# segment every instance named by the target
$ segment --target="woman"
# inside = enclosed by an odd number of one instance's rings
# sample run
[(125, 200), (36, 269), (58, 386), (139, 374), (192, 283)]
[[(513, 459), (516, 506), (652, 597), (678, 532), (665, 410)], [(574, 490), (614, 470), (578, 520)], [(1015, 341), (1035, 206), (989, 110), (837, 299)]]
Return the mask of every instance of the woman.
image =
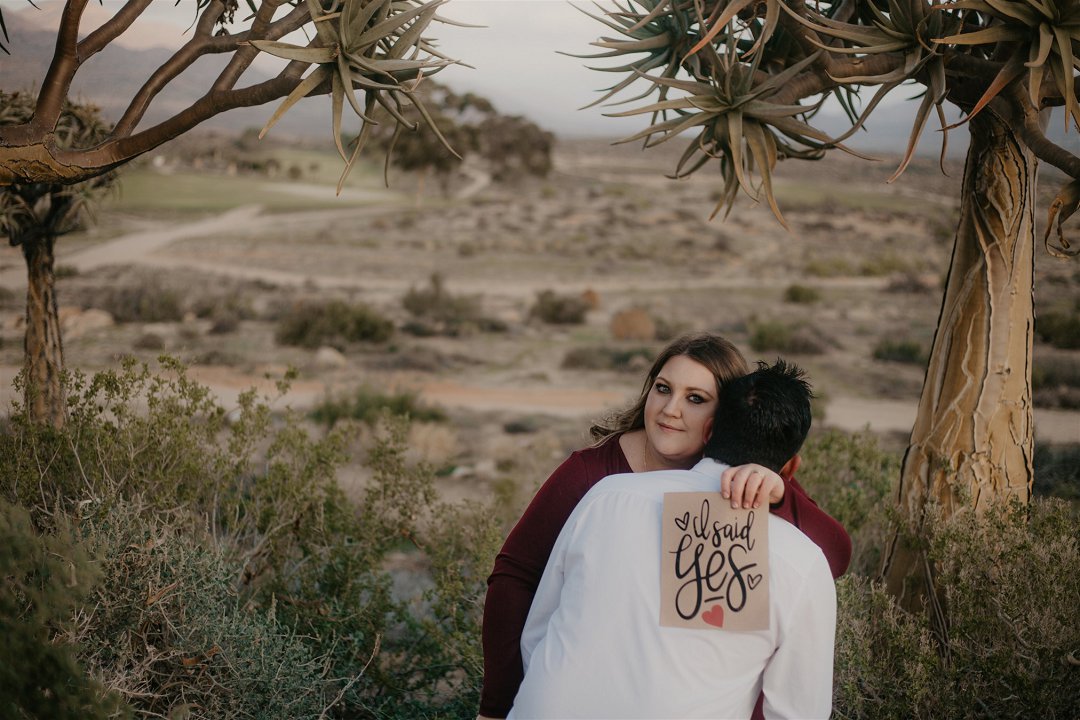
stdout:
[[(544, 483), (505, 542), (495, 562), (485, 603), (483, 635), (485, 673), (480, 708), (480, 717), (503, 718), (509, 712), (523, 675), (519, 639), (537, 586), (557, 536), (570, 513), (592, 485), (610, 474), (691, 467), (699, 460), (711, 427), (720, 387), (729, 380), (747, 374), (749, 366), (734, 345), (715, 335), (698, 334), (679, 337), (662, 351), (651, 368), (637, 403), (608, 423), (591, 427), (596, 444), (572, 454)], [(766, 468), (750, 465), (731, 469), (723, 476), (721, 492), (735, 504), (759, 506), (768, 499), (771, 512), (792, 522), (822, 548), (835, 578), (845, 571), (850, 560), (851, 542), (842, 526), (818, 508), (793, 479), (784, 480)]]

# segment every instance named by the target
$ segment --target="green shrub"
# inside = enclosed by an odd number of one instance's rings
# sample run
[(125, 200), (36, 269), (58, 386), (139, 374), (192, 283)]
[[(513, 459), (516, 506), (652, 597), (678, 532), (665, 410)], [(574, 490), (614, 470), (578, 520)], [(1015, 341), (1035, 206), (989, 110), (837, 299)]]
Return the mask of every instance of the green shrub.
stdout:
[(230, 314), (226, 311), (215, 315), (214, 320), (208, 332), (212, 335), (227, 334), (235, 332), (239, 329), (240, 324), (240, 320), (239, 316)]
[[(481, 662), (479, 629), (485, 580), (500, 539), (493, 510), (486, 507), (437, 505), (432, 469), (407, 462), (407, 424), (395, 420), (377, 430), (366, 460), (371, 480), (347, 499), (336, 480), (350, 439), (341, 428), (314, 440), (294, 413), (272, 418), (268, 404), (251, 392), (241, 395), (236, 413), (228, 413), (174, 361), (166, 359), (159, 375), (133, 363), (87, 379), (74, 372), (67, 387), (71, 419), (60, 431), (30, 423), (19, 406), (0, 432), (0, 493), (29, 508), (36, 521), (56, 532), (66, 516), (105, 577), (78, 607), (57, 607), (52, 616), (68, 619), (77, 660), (126, 699), (138, 716), (252, 717), (361, 717), (400, 720), (472, 713), (477, 705)], [(403, 585), (389, 570), (404, 546), (420, 557)]]
[(1080, 349), (1080, 308), (1072, 312), (1047, 312), (1036, 315), (1035, 331), (1040, 340), (1060, 349)]
[(905, 257), (890, 253), (867, 259), (861, 264), (859, 274), (866, 276), (882, 276), (894, 274), (908, 274), (914, 271), (912, 262)]
[(1069, 409), (1080, 409), (1080, 360), (1066, 354), (1035, 358), (1032, 369), (1033, 403), (1039, 407), (1053, 407)]
[(826, 258), (815, 259), (808, 262), (804, 268), (804, 272), (807, 276), (814, 277), (826, 277), (849, 276), (854, 275), (855, 271), (850, 262), (846, 259), (838, 257)]
[(905, 272), (891, 278), (885, 289), (885, 292), (899, 294), (910, 294), (921, 295), (929, 293), (934, 289), (931, 283), (927, 282), (923, 277), (916, 273), (912, 272)]
[(476, 315), (478, 310), (478, 304), (475, 298), (454, 296), (446, 290), (443, 277), (438, 273), (433, 273), (429, 279), (429, 287), (421, 288), (411, 287), (402, 299), (402, 305), (411, 314), (418, 317), (461, 317), (470, 318)]
[(507, 328), (504, 322), (482, 315), (479, 298), (454, 295), (446, 290), (442, 276), (438, 272), (431, 275), (428, 288), (411, 288), (402, 299), (402, 306), (415, 318), (403, 328), (411, 334), (422, 337), (437, 335), (458, 336), (478, 331), (491, 332), (505, 332)]
[(109, 312), (117, 322), (141, 322), (145, 323), (158, 322), (173, 322), (181, 320), (183, 316), (183, 308), (179, 293), (150, 279), (144, 279), (136, 284), (109, 288), (100, 299), (92, 302), (93, 306)]
[(568, 369), (601, 370), (636, 371), (642, 363), (647, 368), (656, 353), (648, 348), (617, 349), (602, 347), (585, 347), (572, 349), (566, 353), (560, 367)]
[(1080, 361), (1068, 355), (1056, 355), (1054, 356), (1037, 358), (1033, 364), (1032, 375), (1032, 386), (1034, 390), (1063, 386), (1074, 388), (1080, 388)]
[(559, 295), (550, 290), (544, 290), (538, 294), (537, 299), (530, 311), (530, 316), (549, 324), (582, 324), (589, 307), (588, 303), (580, 296), (572, 295)]
[[(1080, 693), (1075, 692), (1076, 666), (1067, 662), (1080, 646), (1080, 623), (1076, 623), (1076, 600), (1080, 595), (1080, 543), (1076, 531), (1078, 519), (1074, 511), (1061, 501), (1035, 501), (1025, 506), (1018, 504), (992, 508), (979, 517), (967, 511), (929, 530), (932, 556), (946, 603), (951, 690), (955, 693), (953, 717), (1080, 717)], [(971, 698), (978, 698), (977, 707), (971, 707)]]
[(1018, 717), (1063, 718), (1080, 716), (1080, 694), (1075, 691), (1075, 659), (1080, 640), (1080, 624), (1076, 623), (1076, 599), (1080, 591), (1080, 542), (1076, 539), (1076, 513), (1061, 501), (1036, 499), (1029, 506), (998, 504), (979, 515), (964, 510), (945, 521), (929, 519), (922, 538), (941, 593), (943, 618), (936, 635), (925, 615), (904, 613), (883, 590), (856, 576), (838, 582), (839, 610), (834, 682), (834, 715), (839, 718), (991, 718)]
[(873, 349), (873, 358), (878, 360), (908, 364), (925, 365), (928, 359), (928, 355), (920, 342), (906, 339), (895, 340), (889, 339), (881, 339)]
[(1046, 497), (1055, 496), (1074, 503), (1080, 503), (1080, 443), (1053, 445), (1036, 442), (1034, 451), (1033, 462), (1034, 477), (1032, 490), (1034, 495)]
[(750, 345), (754, 351), (759, 352), (774, 351), (785, 352), (790, 344), (793, 333), (791, 327), (785, 323), (769, 321), (753, 323), (751, 331)]
[(160, 335), (153, 332), (144, 332), (133, 342), (133, 347), (138, 350), (160, 351), (164, 349), (165, 345), (165, 339)]
[(814, 304), (821, 300), (821, 293), (819, 289), (813, 287), (796, 284), (794, 284), (787, 287), (783, 297), (785, 302), (797, 304)]
[(141, 715), (171, 716), (186, 707), (202, 717), (287, 719), (317, 716), (328, 701), (333, 686), (323, 677), (324, 663), (313, 654), (321, 650), (280, 619), (273, 601), (268, 606), (237, 590), (237, 581), (244, 576), (244, 564), (216, 547), (211, 539), (169, 523), (166, 511), (147, 516), (141, 508), (121, 502), (83, 524), (84, 542), (102, 567), (103, 579), (90, 600), (95, 611), (92, 619), (78, 628), (86, 668), (129, 699)]
[(864, 577), (850, 574), (837, 580), (837, 631), (834, 661), (833, 696), (833, 717), (845, 720), (906, 720), (920, 718), (951, 717), (944, 709), (938, 710), (938, 695), (941, 689), (941, 662), (924, 619), (903, 611), (893, 597)]
[(112, 717), (122, 713), (122, 703), (115, 695), (107, 694), (98, 682), (91, 681), (78, 663), (75, 644), (63, 639), (58, 629), (70, 621), (73, 611), (79, 607), (97, 580), (96, 569), (87, 552), (76, 544), (65, 527), (54, 533), (40, 533), (34, 528), (27, 510), (0, 499), (0, 575), (0, 638), (0, 715), (6, 718), (55, 718), (59, 720), (75, 720)]
[(800, 483), (821, 507), (844, 526), (852, 540), (852, 558), (849, 572), (872, 576), (879, 570), (882, 550), (890, 531), (887, 513), (892, 503), (893, 489), (900, 472), (900, 457), (880, 448), (877, 438), (869, 432), (850, 434), (835, 430), (828, 430), (811, 436), (800, 452), (802, 462), (797, 476)]
[(203, 295), (192, 302), (191, 310), (197, 317), (216, 321), (220, 318), (234, 318), (238, 320), (251, 320), (256, 319), (257, 315), (251, 300), (246, 294), (236, 290), (222, 294), (212, 295)]
[(278, 344), (297, 346), (312, 349), (322, 346), (330, 346), (344, 351), (348, 344), (360, 342), (380, 343), (389, 340), (393, 333), (393, 323), (366, 305), (351, 305), (339, 300), (322, 303), (296, 303), (279, 318), (276, 336)]
[(666, 342), (691, 331), (691, 326), (684, 321), (672, 319), (664, 316), (653, 316), (653, 320), (655, 327), (655, 338), (657, 341)]
[(504, 423), (502, 427), (503, 432), (513, 435), (518, 434), (529, 434), (536, 433), (544, 427), (544, 421), (541, 416), (531, 415), (510, 419)]
[(422, 404), (415, 392), (403, 391), (388, 393), (381, 393), (367, 386), (362, 386), (349, 395), (341, 397), (325, 399), (310, 413), (310, 417), (316, 421), (332, 427), (338, 421), (346, 418), (366, 423), (373, 426), (384, 413), (417, 421), (428, 422), (445, 422), (448, 418), (443, 410)]
[(809, 355), (822, 354), (826, 349), (825, 345), (811, 328), (805, 327), (793, 328), (788, 324), (778, 321), (758, 321), (751, 324), (750, 345), (755, 352), (773, 352)]

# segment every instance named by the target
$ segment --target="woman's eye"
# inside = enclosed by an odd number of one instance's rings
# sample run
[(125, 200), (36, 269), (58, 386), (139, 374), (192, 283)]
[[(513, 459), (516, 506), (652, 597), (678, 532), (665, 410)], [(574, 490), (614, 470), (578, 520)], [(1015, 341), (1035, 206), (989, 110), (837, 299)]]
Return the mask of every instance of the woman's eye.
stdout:
[(665, 384), (661, 382), (657, 382), (654, 386), (657, 392), (662, 394), (666, 394), (670, 393), (670, 388)]
[(691, 394), (688, 398), (691, 403), (697, 404), (701, 404), (706, 402), (705, 398), (697, 394)]

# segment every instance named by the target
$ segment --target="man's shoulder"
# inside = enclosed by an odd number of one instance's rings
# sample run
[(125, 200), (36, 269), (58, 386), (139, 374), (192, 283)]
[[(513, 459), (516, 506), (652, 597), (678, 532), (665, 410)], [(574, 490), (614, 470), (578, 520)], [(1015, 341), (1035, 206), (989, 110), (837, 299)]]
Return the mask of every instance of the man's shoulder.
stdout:
[(769, 523), (769, 560), (773, 567), (782, 566), (785, 570), (798, 576), (803, 576), (823, 570), (830, 575), (828, 563), (821, 549), (800, 530), (789, 522), (770, 513), (768, 517)]
[(635, 473), (625, 473), (610, 475), (597, 482), (586, 495), (584, 499), (614, 496), (629, 496), (658, 501), (662, 501), (664, 493), (683, 492), (698, 492), (719, 491), (719, 484), (707, 476), (688, 470), (664, 470)]

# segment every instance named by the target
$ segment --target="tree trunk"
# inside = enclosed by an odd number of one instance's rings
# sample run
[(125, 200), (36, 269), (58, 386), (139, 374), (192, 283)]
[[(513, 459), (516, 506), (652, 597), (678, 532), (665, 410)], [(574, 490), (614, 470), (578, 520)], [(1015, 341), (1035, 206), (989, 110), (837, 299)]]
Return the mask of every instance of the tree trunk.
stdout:
[[(1033, 423), (1031, 400), (1031, 362), (1034, 318), (1033, 297), (1034, 219), (1037, 160), (988, 108), (970, 121), (971, 142), (965, 166), (959, 223), (942, 306), (914, 428), (904, 459), (898, 496), (901, 520), (919, 531), (928, 502), (938, 504), (945, 517), (964, 506), (980, 510), (995, 501), (1010, 497), (1029, 500), (1032, 477)], [(886, 549), (883, 574), (888, 590), (910, 609), (933, 597), (925, 592), (933, 587), (932, 570), (924, 555), (910, 545), (899, 531)]]
[(61, 379), (63, 367), (63, 352), (55, 289), (54, 258), (54, 237), (45, 235), (22, 243), (23, 254), (27, 264), (28, 278), (25, 345), (25, 403), (29, 417), (33, 422), (46, 423), (58, 428), (64, 425), (66, 414), (66, 406)]

